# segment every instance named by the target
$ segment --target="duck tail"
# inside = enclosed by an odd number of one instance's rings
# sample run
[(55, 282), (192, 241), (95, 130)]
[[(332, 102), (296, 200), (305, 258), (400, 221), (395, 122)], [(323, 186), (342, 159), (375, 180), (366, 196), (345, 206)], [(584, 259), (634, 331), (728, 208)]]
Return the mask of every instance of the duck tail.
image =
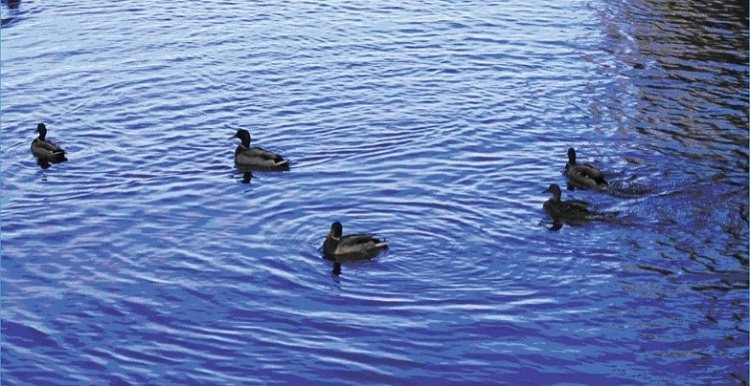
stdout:
[(275, 167), (281, 170), (289, 170), (290, 168), (288, 160), (285, 159), (280, 156), (277, 156), (274, 160), (274, 167)]

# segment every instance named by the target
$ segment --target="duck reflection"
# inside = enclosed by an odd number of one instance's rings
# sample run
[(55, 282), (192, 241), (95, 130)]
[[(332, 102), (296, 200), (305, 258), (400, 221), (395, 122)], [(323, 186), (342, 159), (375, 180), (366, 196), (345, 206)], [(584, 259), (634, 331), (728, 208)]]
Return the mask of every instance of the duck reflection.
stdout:
[(253, 178), (253, 173), (258, 171), (263, 172), (269, 171), (269, 169), (239, 165), (236, 164), (235, 166), (237, 170), (242, 174), (242, 183), (250, 183)]
[(48, 169), (52, 164), (56, 164), (68, 161), (68, 159), (64, 157), (60, 159), (46, 159), (41, 157), (37, 157), (37, 165), (38, 165), (43, 169)]
[(349, 265), (349, 266), (357, 264), (365, 264), (371, 261), (378, 254), (370, 255), (357, 255), (353, 254), (348, 256), (329, 256), (324, 254), (323, 257), (327, 260), (331, 261), (333, 265), (331, 273), (336, 276), (339, 276), (342, 272), (342, 265), (345, 264)]

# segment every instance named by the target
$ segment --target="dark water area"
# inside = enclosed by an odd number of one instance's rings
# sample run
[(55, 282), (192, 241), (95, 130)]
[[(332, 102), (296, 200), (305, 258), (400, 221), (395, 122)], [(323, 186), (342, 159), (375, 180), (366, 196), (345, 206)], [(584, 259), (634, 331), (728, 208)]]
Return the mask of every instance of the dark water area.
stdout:
[[(628, 44), (612, 44), (614, 56), (620, 59), (615, 75), (622, 80), (618, 105), (623, 134), (638, 136), (638, 145), (652, 154), (654, 163), (671, 162), (672, 170), (662, 170), (658, 179), (657, 196), (649, 199), (672, 207), (659, 208), (658, 204), (652, 214), (659, 222), (659, 232), (668, 236), (676, 250), (689, 253), (690, 261), (679, 260), (683, 268), (717, 273), (728, 267), (747, 268), (747, 219), (748, 139), (747, 18), (745, 3), (737, 3), (735, 7), (723, 3), (635, 4), (619, 5), (612, 15), (615, 19), (631, 21), (610, 26), (607, 36), (614, 42), (629, 40)], [(666, 231), (664, 225), (673, 225), (674, 231)], [(743, 278), (746, 273), (729, 271)]]
[[(748, 3), (623, 1), (540, 4), (524, 2), (425, 2), (415, 3), (179, 1), (166, 3), (3, 1), (0, 35), (0, 145), (2, 184), (0, 203), (2, 382), (9, 385), (184, 384), (748, 384), (748, 332)], [(563, 189), (563, 199), (586, 200), (602, 217), (554, 231), (542, 208), (549, 184), (565, 185), (566, 149), (575, 146), (580, 160), (602, 168), (611, 185), (606, 192)], [(388, 239), (390, 249), (372, 260), (344, 263), (338, 276), (320, 249), (332, 221), (342, 221), (345, 233), (374, 232)], [(251, 181), (232, 165), (236, 140), (229, 139), (239, 127), (249, 129), (256, 145), (281, 153), (292, 162), (289, 172), (254, 172)], [(29, 149), (37, 122), (46, 122), (50, 139), (67, 150), (68, 162), (40, 168)]]

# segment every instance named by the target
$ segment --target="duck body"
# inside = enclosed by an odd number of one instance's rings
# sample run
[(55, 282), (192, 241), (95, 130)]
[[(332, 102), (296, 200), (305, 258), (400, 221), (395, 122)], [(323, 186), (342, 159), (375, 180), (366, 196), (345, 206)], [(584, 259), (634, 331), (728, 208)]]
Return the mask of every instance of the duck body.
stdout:
[(289, 166), (288, 161), (283, 158), (282, 156), (258, 147), (247, 148), (239, 144), (235, 151), (235, 164), (238, 166), (253, 170), (262, 170), (275, 171), (288, 170)]
[(47, 130), (45, 124), (41, 123), (37, 126), (36, 132), (40, 135), (32, 141), (31, 148), (32, 153), (37, 157), (45, 161), (53, 162), (56, 161), (61, 161), (65, 160), (65, 150), (50, 141), (46, 140)]
[(326, 258), (334, 260), (338, 262), (349, 261), (353, 261), (372, 258), (389, 247), (386, 240), (378, 238), (371, 234), (355, 234), (342, 236), (342, 227), (341, 223), (337, 221), (332, 224), (329, 232), (323, 244), (323, 252)]
[(251, 170), (280, 171), (289, 170), (289, 163), (282, 156), (259, 147), (250, 147), (251, 139), (250, 133), (247, 130), (241, 129), (231, 138), (239, 138), (242, 142), (235, 150), (235, 165), (241, 169)]
[(593, 218), (594, 214), (589, 208), (589, 203), (578, 200), (561, 200), (561, 188), (556, 184), (552, 184), (543, 192), (548, 193), (552, 193), (553, 197), (543, 204), (544, 211), (553, 219), (555, 225), (552, 230), (556, 230), (561, 227), (562, 221), (574, 225), (579, 225)]
[(576, 163), (576, 151), (572, 148), (568, 148), (568, 162), (565, 167), (565, 174), (571, 185), (583, 189), (600, 190), (606, 190), (608, 185), (602, 173), (595, 167), (589, 164)]

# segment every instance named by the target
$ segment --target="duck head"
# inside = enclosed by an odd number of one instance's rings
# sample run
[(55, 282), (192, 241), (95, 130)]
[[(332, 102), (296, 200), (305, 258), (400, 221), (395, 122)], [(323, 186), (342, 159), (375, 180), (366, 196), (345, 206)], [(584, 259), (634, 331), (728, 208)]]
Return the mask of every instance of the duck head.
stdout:
[(553, 196), (552, 200), (555, 201), (559, 201), (561, 198), (561, 190), (558, 184), (551, 184), (547, 189), (542, 192), (545, 193), (551, 193)]
[(249, 148), (250, 146), (251, 140), (251, 136), (249, 132), (247, 130), (243, 129), (239, 129), (231, 138), (238, 138), (242, 141), (242, 146)]
[(46, 127), (44, 123), (40, 123), (37, 125), (37, 129), (35, 131), (39, 133), (39, 138), (40, 140), (44, 140), (46, 136), (47, 131)]
[(576, 152), (573, 147), (569, 148), (567, 152), (569, 163), (569, 164), (574, 165), (576, 162)]
[(342, 234), (342, 226), (340, 222), (337, 221), (332, 224), (328, 234), (323, 244), (323, 252), (326, 257), (331, 258), (335, 255), (338, 246), (341, 240)]
[(337, 222), (332, 223), (330, 230), (327, 237), (335, 240), (339, 240), (342, 236), (343, 230), (342, 224), (340, 222), (336, 221)]

